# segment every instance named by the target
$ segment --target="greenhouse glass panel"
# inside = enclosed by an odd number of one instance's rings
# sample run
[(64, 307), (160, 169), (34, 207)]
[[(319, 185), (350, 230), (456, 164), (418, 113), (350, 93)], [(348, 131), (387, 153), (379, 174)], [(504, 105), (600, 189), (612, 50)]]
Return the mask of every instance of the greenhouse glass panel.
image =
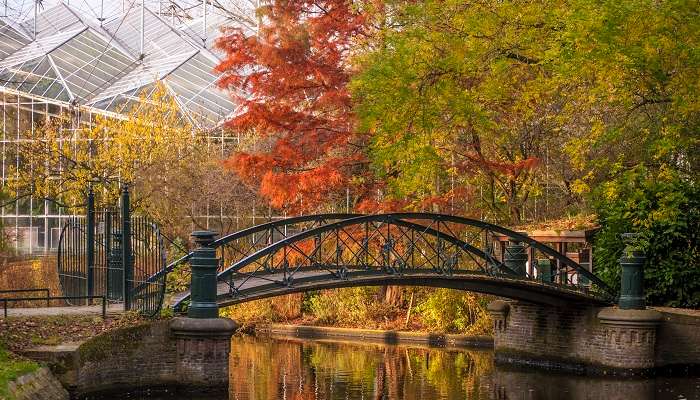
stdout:
[[(62, 3), (50, 8), (46, 8), (43, 12), (39, 13), (36, 21), (37, 33), (37, 38), (39, 39), (59, 33), (70, 31), (86, 26), (72, 9)], [(34, 19), (32, 13), (32, 18), (26, 21), (22, 24), (25, 29), (33, 35), (34, 29)]]
[(194, 55), (196, 51), (189, 54), (178, 54), (158, 60), (149, 60), (124, 76), (114, 82), (98, 96), (92, 101), (96, 104), (101, 103), (104, 98), (111, 98), (120, 93), (126, 92), (136, 88), (140, 88), (147, 84), (152, 83), (164, 77), (182, 64)]
[(27, 91), (34, 86), (34, 85), (40, 78), (33, 74), (43, 59), (34, 59), (26, 62), (16, 67), (10, 68), (3, 71), (2, 78), (6, 86), (21, 91)]
[[(180, 53), (189, 53), (195, 48), (186, 41), (175, 30), (149, 10), (146, 9), (144, 15), (145, 24), (144, 41), (144, 52), (146, 56), (158, 58), (165, 57)], [(141, 10), (134, 6), (123, 19), (114, 20), (104, 25), (105, 29), (131, 51), (132, 55), (138, 55), (140, 51), (140, 41), (141, 35), (140, 26), (140, 16)]]
[(190, 114), (203, 114), (209, 122), (220, 120), (232, 111), (234, 107), (229, 95), (216, 87), (217, 76), (213, 74), (214, 62), (200, 52), (185, 63), (166, 78), (166, 82), (179, 97), (182, 104)]
[(3, 60), (10, 55), (28, 44), (31, 40), (19, 31), (9, 24), (10, 23), (0, 18), (0, 60)]
[(108, 87), (110, 82), (117, 79), (134, 67), (134, 61), (113, 47), (109, 47), (105, 41), (90, 31), (85, 31), (57, 49), (52, 54), (52, 58), (64, 80), (73, 94), (82, 100), (86, 100), (97, 93), (98, 89)]
[(12, 66), (21, 64), (27, 61), (41, 57), (49, 53), (75, 36), (81, 33), (85, 28), (63, 33), (48, 37), (45, 37), (33, 42), (12, 54), (0, 62), (0, 67)]
[(35, 78), (36, 82), (32, 88), (28, 90), (31, 93), (39, 95), (43, 95), (52, 84), (56, 82), (57, 76), (48, 58), (49, 57), (44, 57), (41, 62), (37, 67), (32, 73)]

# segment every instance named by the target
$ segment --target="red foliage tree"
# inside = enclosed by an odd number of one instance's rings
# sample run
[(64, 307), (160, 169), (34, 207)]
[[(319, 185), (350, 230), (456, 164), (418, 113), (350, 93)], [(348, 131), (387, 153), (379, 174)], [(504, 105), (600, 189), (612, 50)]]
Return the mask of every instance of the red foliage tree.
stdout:
[(275, 0), (260, 9), (261, 25), (257, 36), (248, 36), (238, 28), (227, 28), (217, 44), (227, 55), (216, 69), (223, 74), (218, 86), (229, 89), (240, 106), (239, 112), (225, 124), (232, 129), (254, 132), (259, 138), (262, 149), (235, 154), (225, 163), (248, 182), (258, 187), (261, 195), (268, 199), (272, 206), (296, 212), (314, 211), (344, 196), (351, 177), (364, 169), (365, 162), (363, 142), (366, 138), (356, 132), (349, 91), (350, 69), (347, 61), (353, 41), (363, 32), (363, 19), (347, 0), (320, 0), (316, 1)]

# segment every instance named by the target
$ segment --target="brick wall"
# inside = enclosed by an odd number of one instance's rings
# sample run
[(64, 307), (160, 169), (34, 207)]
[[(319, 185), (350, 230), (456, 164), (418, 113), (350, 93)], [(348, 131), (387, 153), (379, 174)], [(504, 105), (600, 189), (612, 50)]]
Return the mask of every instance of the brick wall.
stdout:
[(177, 375), (183, 380), (187, 381), (189, 385), (205, 387), (215, 387), (223, 382), (228, 382), (228, 374), (229, 358), (231, 342), (230, 338), (217, 339), (209, 338), (194, 338), (177, 338)]
[(685, 310), (676, 310), (664, 308), (658, 308), (663, 316), (663, 321), (657, 333), (656, 354), (656, 360), (657, 366), (694, 365), (700, 365), (700, 312), (689, 312)]
[(78, 352), (79, 365), (76, 391), (80, 393), (96, 392), (132, 388), (174, 385), (178, 384), (176, 343), (171, 337), (168, 321), (161, 321), (154, 323), (121, 329), (97, 336), (79, 347)]
[(97, 336), (80, 345), (73, 362), (77, 377), (72, 391), (79, 394), (96, 394), (118, 391), (165, 387), (182, 391), (227, 391), (229, 375), (230, 333), (226, 336), (218, 335), (208, 335), (207, 331), (198, 332), (193, 336), (173, 335), (171, 321), (157, 321), (150, 323), (111, 331)]
[(19, 400), (69, 400), (69, 394), (47, 368), (41, 368), (36, 371), (21, 376), (8, 384), (8, 389), (12, 399)]
[(600, 308), (584, 305), (561, 308), (531, 304), (522, 302), (511, 302), (505, 320), (494, 320), (496, 358), (503, 361), (530, 363), (550, 367), (590, 371), (604, 369), (626, 370), (630, 371), (654, 367), (654, 344), (656, 339), (653, 328), (616, 326), (602, 324), (597, 317)]

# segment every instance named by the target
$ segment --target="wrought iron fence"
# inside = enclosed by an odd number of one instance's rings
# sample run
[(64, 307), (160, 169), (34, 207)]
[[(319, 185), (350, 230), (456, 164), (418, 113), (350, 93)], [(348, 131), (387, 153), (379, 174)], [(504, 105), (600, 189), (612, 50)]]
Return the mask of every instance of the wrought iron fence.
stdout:
[(87, 217), (72, 217), (61, 231), (58, 249), (58, 269), (59, 279), (64, 296), (73, 297), (66, 300), (70, 303), (77, 299), (82, 300), (85, 304), (90, 300), (85, 296), (103, 296), (110, 302), (123, 302), (125, 310), (137, 310), (146, 315), (154, 315), (161, 309), (165, 287), (165, 247), (158, 225), (145, 216), (132, 216), (130, 212), (128, 187), (122, 190), (120, 211), (109, 209), (98, 212), (94, 211), (92, 192), (89, 196)]

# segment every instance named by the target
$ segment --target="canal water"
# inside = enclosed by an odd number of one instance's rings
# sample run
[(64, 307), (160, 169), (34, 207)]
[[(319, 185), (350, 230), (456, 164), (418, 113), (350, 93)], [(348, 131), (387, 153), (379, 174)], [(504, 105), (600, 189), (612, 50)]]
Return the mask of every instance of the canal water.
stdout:
[(635, 379), (578, 376), (509, 368), (494, 365), (492, 351), (432, 348), (412, 346), (278, 338), (235, 337), (232, 346), (230, 387), (227, 395), (194, 397), (132, 395), (124, 398), (164, 399), (261, 400), (283, 399), (288, 400), (380, 400), (392, 399), (418, 400), (459, 399), (490, 400), (544, 400), (555, 399), (618, 400), (639, 400), (656, 399), (667, 400), (700, 399), (700, 377)]

